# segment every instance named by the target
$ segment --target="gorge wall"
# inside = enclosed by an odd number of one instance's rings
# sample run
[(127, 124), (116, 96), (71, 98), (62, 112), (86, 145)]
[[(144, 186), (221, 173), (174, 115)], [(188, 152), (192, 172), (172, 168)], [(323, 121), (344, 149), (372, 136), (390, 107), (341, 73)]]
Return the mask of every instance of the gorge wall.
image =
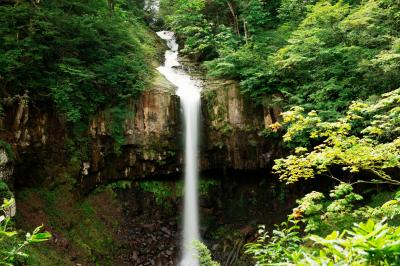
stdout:
[(259, 105), (257, 106), (241, 94), (239, 86), (237, 82), (228, 80), (208, 80), (205, 84), (203, 95), (204, 140), (203, 145), (202, 168), (203, 171), (216, 170), (253, 170), (268, 169), (270, 167), (273, 160), (280, 152), (278, 140), (273, 138), (267, 138), (264, 133), (269, 132), (269, 126), (279, 120), (281, 109), (270, 105), (263, 106)]
[[(92, 261), (120, 261), (120, 265), (131, 265), (140, 262), (150, 262), (157, 255), (161, 264), (152, 263), (147, 265), (176, 265), (174, 261), (179, 258), (180, 207), (182, 203), (179, 181), (183, 167), (181, 118), (179, 98), (175, 95), (174, 87), (158, 74), (150, 88), (128, 104), (129, 111), (124, 121), (123, 144), (117, 149), (114, 141), (112, 120), (107, 112), (100, 112), (89, 122), (82, 147), (75, 139), (70, 126), (60, 114), (46, 104), (39, 106), (26, 95), (7, 100), (4, 106), (4, 116), (0, 121), (0, 138), (5, 141), (0, 143), (0, 179), (6, 179), (16, 193), (17, 205), (17, 223), (26, 230), (43, 223), (54, 234), (50, 250), (56, 249), (59, 254), (68, 254), (66, 260), (85, 265), (95, 265)], [(264, 136), (270, 125), (279, 119), (280, 109), (270, 106), (255, 106), (241, 94), (238, 84), (232, 81), (209, 80), (204, 83), (202, 110), (201, 169), (204, 177), (211, 177), (214, 181), (204, 183), (200, 197), (201, 231), (203, 238), (222, 262), (230, 256), (230, 247), (242, 245), (260, 223), (275, 223), (295, 200), (283, 196), (286, 192), (267, 174), (272, 161), (281, 152), (278, 140)], [(145, 188), (135, 181), (129, 189), (116, 189), (116, 194), (103, 188), (122, 180), (150, 181)], [(99, 241), (91, 240), (92, 231), (86, 235), (80, 226), (94, 230), (98, 223), (104, 226), (96, 229)], [(171, 191), (171, 195), (158, 200), (153, 190)], [(108, 250), (108, 237), (112, 237), (118, 252)], [(76, 241), (72, 239), (82, 236), (87, 239)], [(55, 255), (50, 264), (59, 259), (59, 255)], [(89, 205), (95, 211), (86, 211)]]
[[(121, 179), (132, 179), (167, 176), (178, 177), (182, 169), (182, 142), (180, 104), (172, 86), (160, 76), (157, 76), (150, 89), (143, 92), (138, 99), (129, 101), (129, 114), (124, 121), (124, 142), (119, 151), (115, 150), (111, 132), (112, 128), (109, 116), (102, 111), (89, 123), (87, 154), (79, 159), (73, 159), (68, 146), (71, 136), (65, 120), (51, 108), (40, 108), (31, 103), (27, 95), (11, 100), (5, 106), (5, 117), (0, 121), (1, 127), (0, 138), (10, 144), (9, 148), (3, 145), (1, 159), (1, 174), (3, 179), (9, 179), (13, 171), (12, 165), (16, 166), (15, 174), (17, 183), (33, 184), (67, 171), (78, 178), (87, 191), (99, 184)], [(255, 106), (241, 95), (238, 84), (232, 81), (210, 80), (205, 82), (203, 94), (203, 123), (201, 166), (201, 171), (249, 170), (268, 169), (272, 160), (280, 151), (278, 141), (272, 138), (266, 138), (263, 133), (270, 125), (278, 120), (280, 108)], [(7, 149), (13, 154), (7, 156)]]

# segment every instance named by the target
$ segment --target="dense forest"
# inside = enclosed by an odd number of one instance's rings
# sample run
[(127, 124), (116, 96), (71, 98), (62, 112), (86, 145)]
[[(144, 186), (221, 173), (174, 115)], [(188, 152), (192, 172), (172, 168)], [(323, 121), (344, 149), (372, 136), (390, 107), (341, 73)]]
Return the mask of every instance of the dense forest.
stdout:
[(247, 245), (246, 252), (254, 257), (258, 265), (284, 264), (299, 265), (396, 265), (400, 262), (398, 240), (399, 211), (397, 187), (399, 183), (400, 144), (399, 140), (400, 74), (400, 4), (395, 1), (303, 1), (293, 0), (271, 1), (254, 0), (244, 1), (164, 1), (164, 4), (167, 16), (162, 17), (167, 25), (177, 32), (184, 46), (182, 52), (202, 64), (209, 77), (234, 79), (240, 82), (242, 93), (251, 98), (254, 104), (266, 104), (267, 95), (274, 95), (273, 104), (284, 107), (283, 120), (270, 126), (268, 136), (282, 136), (290, 155), (276, 161), (272, 171), (279, 176), (281, 181), (290, 184), (316, 178), (331, 178), (336, 184), (328, 194), (315, 191), (298, 200), (298, 206), (283, 224), (276, 228), (271, 234), (262, 227), (257, 242)]
[(155, 59), (154, 38), (146, 29), (143, 18), (144, 14), (140, 6), (133, 1), (117, 3), (102, 1), (43, 1), (35, 4), (29, 1), (10, 2), (0, 6), (1, 18), (1, 78), (1, 92), (4, 100), (2, 105), (9, 104), (17, 98), (23, 96), (28, 97), (39, 107), (51, 104), (57, 107), (57, 111), (62, 113), (75, 132), (75, 139), (80, 140), (87, 129), (89, 118), (100, 109), (106, 110), (116, 119), (114, 136), (117, 141), (121, 139), (121, 120), (125, 112), (124, 107), (128, 98), (137, 96), (146, 86), (152, 75), (150, 64)]
[(332, 118), (345, 111), (351, 101), (358, 99), (367, 99), (398, 88), (399, 84), (398, 70), (399, 32), (398, 18), (399, 10), (398, 3), (389, 1), (339, 1), (335, 2), (325, 1), (314, 2), (294, 1), (200, 1), (193, 1), (163, 1), (169, 15), (165, 19), (166, 23), (178, 33), (184, 43), (183, 52), (196, 60), (203, 62), (209, 76), (235, 79), (240, 81), (242, 91), (257, 102), (262, 104), (265, 94), (283, 95), (279, 100), (288, 105), (300, 105), (308, 111), (316, 109), (326, 118)]
[[(113, 244), (108, 227), (101, 224), (106, 220), (111, 224), (114, 218), (95, 217), (98, 201), (87, 193), (98, 188), (82, 189), (82, 165), (94, 156), (90, 128), (91, 121), (101, 112), (110, 121), (107, 129), (113, 149), (113, 161), (124, 156), (126, 118), (133, 115), (129, 103), (160, 82), (155, 68), (162, 63), (162, 54), (166, 48), (154, 32), (167, 29), (175, 32), (180, 48), (180, 57), (205, 81), (231, 81), (238, 85), (241, 95), (253, 110), (258, 108), (283, 110), (279, 117), (259, 132), (258, 136), (279, 144), (280, 150), (263, 173), (263, 178), (272, 180), (274, 189), (279, 186), (282, 190), (302, 187), (306, 193), (300, 193), (276, 226), (252, 225), (251, 237), (230, 248), (239, 251), (223, 260), (206, 236), (203, 243), (195, 243), (201, 265), (400, 265), (400, 1), (393, 0), (160, 0), (160, 11), (144, 7), (155, 1), (123, 0), (17, 0), (0, 1), (0, 72), (1, 114), (3, 118), (9, 117), (7, 110), (22, 99), (29, 101), (31, 112), (37, 110), (55, 112), (66, 129), (65, 143), (66, 163), (63, 180), (27, 187), (19, 185), (18, 181), (1, 177), (0, 190), (4, 195), (3, 214), (0, 218), (0, 265), (64, 265), (66, 261), (51, 241), (52, 234), (62, 233), (69, 239), (77, 257), (89, 258), (83, 265), (117, 265), (111, 254), (121, 247)], [(24, 228), (40, 226), (24, 238), (8, 213), (14, 199), (12, 191), (15, 183), (16, 194), (24, 201), (33, 193), (43, 197), (54, 213), (42, 221), (45, 225), (16, 222)], [(173, 184), (173, 193), (158, 176), (155, 181), (139, 184), (138, 188), (155, 197), (154, 202), (172, 212), (181, 183)], [(9, 136), (6, 119), (1, 123), (0, 148), (19, 166), (18, 148)], [(106, 193), (113, 203), (118, 199), (114, 190), (122, 190), (133, 181), (122, 178), (117, 183), (103, 182), (98, 193)], [(63, 196), (74, 202), (75, 210), (62, 214), (54, 211), (57, 194), (69, 189)], [(226, 192), (215, 188), (215, 180), (208, 180), (200, 185), (205, 195), (214, 189), (219, 195)], [(82, 236), (76, 228), (83, 225), (91, 229)], [(259, 210), (272, 203), (259, 201), (255, 205)], [(154, 262), (143, 264), (132, 262), (126, 265), (168, 265)], [(157, 167), (168, 165), (158, 155)], [(62, 215), (72, 216), (67, 226)], [(277, 195), (275, 203), (286, 206)], [(158, 144), (157, 149), (164, 149), (168, 144)], [(164, 152), (175, 157), (176, 150)], [(233, 134), (227, 126), (226, 135)], [(230, 232), (221, 230), (227, 238)], [(152, 151), (148, 157), (157, 157)], [(244, 174), (246, 180), (251, 173)]]

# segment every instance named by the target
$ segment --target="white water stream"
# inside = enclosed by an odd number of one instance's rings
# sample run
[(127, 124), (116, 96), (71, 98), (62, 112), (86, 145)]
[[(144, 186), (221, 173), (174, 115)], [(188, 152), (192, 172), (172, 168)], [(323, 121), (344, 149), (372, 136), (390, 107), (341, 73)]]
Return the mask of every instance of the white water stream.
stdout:
[(184, 204), (184, 221), (181, 266), (198, 266), (199, 264), (193, 244), (194, 241), (199, 240), (198, 194), (198, 141), (200, 113), (200, 102), (201, 81), (192, 78), (184, 71), (178, 60), (178, 45), (173, 32), (166, 31), (162, 31), (157, 33), (159, 37), (166, 41), (170, 50), (166, 51), (165, 58), (165, 62), (164, 66), (159, 67), (158, 71), (162, 74), (172, 83), (177, 87), (177, 94), (180, 98), (184, 118), (185, 156), (184, 160), (185, 166), (185, 181)]
[(144, 10), (148, 12), (152, 15), (152, 23), (155, 23), (157, 19), (156, 17), (160, 9), (160, 1), (158, 0), (145, 0)]
[[(180, 266), (198, 266), (199, 262), (197, 257), (197, 253), (193, 245), (193, 242), (200, 239), (198, 209), (198, 143), (200, 112), (200, 92), (202, 87), (200, 81), (193, 78), (184, 70), (178, 59), (178, 53), (179, 47), (176, 41), (175, 34), (169, 31), (161, 31), (156, 33), (161, 39), (165, 40), (169, 48), (165, 54), (165, 64), (157, 69), (165, 78), (177, 87), (177, 94), (180, 98), (184, 121), (184, 130), (185, 148), (184, 147), (185, 180), (183, 226), (182, 256)], [(152, 14), (155, 24), (156, 16), (160, 8), (160, 0), (145, 0), (145, 10)]]

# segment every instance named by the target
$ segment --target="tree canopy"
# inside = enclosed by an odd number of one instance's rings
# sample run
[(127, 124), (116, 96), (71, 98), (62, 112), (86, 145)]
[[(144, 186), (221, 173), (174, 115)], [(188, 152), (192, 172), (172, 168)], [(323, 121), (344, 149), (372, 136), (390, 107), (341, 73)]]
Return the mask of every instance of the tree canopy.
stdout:
[(400, 60), (399, 40), (400, 36), (399, 7), (397, 1), (387, 0), (349, 1), (306, 1), (288, 0), (268, 2), (257, 0), (235, 1), (174, 1), (172, 15), (167, 17), (167, 22), (184, 40), (184, 52), (198, 60), (205, 61), (209, 76), (214, 76), (235, 79), (241, 82), (241, 87), (243, 92), (261, 103), (265, 94), (283, 93), (286, 105), (300, 105), (307, 110), (316, 109), (321, 111), (321, 115), (333, 118), (345, 110), (351, 100), (358, 99), (365, 99), (400, 87), (400, 78), (399, 74)]
[(69, 122), (87, 121), (89, 116), (100, 109), (118, 105), (130, 97), (134, 97), (144, 88), (151, 75), (149, 64), (154, 53), (150, 45), (153, 41), (146, 30), (137, 5), (133, 5), (132, 1), (122, 1), (90, 0), (61, 0), (57, 1), (42, 1), (35, 3), (31, 1), (18, 1), (14, 4), (0, 4), (0, 80), (2, 97), (12, 98), (16, 95), (28, 94), (31, 100), (38, 105), (52, 102)]

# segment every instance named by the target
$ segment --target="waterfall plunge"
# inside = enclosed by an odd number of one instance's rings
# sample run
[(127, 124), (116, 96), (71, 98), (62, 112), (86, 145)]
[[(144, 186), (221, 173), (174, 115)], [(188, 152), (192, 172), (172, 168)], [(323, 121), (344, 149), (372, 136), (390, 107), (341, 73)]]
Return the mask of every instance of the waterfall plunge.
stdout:
[(158, 68), (158, 71), (162, 74), (172, 83), (177, 87), (177, 94), (180, 98), (183, 114), (184, 121), (185, 151), (185, 172), (184, 215), (183, 242), (181, 266), (198, 266), (199, 263), (196, 257), (196, 251), (193, 246), (193, 241), (199, 240), (198, 194), (198, 142), (200, 111), (200, 100), (201, 82), (190, 77), (182, 68), (178, 60), (178, 46), (173, 32), (163, 31), (157, 33), (159, 37), (166, 41), (170, 50), (166, 51), (165, 58), (165, 65)]

